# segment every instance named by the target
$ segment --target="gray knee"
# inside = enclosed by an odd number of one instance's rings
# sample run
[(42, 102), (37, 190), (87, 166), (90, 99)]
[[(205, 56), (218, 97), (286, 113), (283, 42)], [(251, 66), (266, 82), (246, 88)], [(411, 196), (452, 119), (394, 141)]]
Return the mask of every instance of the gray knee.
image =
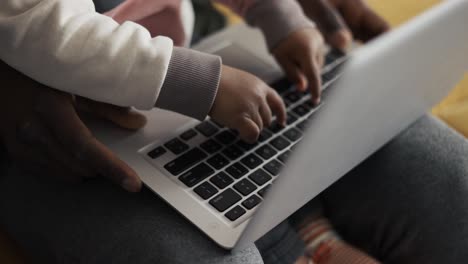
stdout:
[(353, 242), (387, 263), (461, 263), (468, 258), (466, 247), (468, 243), (468, 175), (468, 141), (433, 117), (424, 117), (418, 121), (375, 154), (326, 191), (323, 196), (325, 202), (326, 212), (344, 237)]

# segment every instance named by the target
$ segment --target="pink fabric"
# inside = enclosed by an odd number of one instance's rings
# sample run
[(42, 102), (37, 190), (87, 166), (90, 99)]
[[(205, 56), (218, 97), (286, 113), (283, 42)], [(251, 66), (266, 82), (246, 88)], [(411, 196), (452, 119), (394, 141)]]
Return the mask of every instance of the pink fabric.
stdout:
[(185, 34), (183, 24), (180, 15), (181, 0), (127, 0), (115, 8), (105, 14), (109, 16), (119, 23), (123, 23), (126, 21), (130, 21), (135, 22), (147, 28), (152, 37), (163, 35), (171, 38), (176, 46), (183, 46), (185, 39)]
[[(183, 46), (185, 39), (185, 34), (184, 29), (180, 15), (181, 0), (126, 0), (126, 1), (105, 14), (111, 17), (119, 23), (122, 23), (126, 21), (133, 21), (147, 28), (153, 37), (160, 35), (166, 36), (171, 38), (176, 46)], [(247, 11), (257, 0), (217, 0), (215, 1), (225, 4), (241, 15), (245, 15)]]

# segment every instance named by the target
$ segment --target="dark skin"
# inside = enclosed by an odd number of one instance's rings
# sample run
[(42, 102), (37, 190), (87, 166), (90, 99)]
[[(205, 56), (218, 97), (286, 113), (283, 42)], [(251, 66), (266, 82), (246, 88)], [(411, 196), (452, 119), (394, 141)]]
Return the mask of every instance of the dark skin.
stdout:
[[(0, 112), (9, 114), (3, 116), (0, 126), (0, 139), (7, 150), (11, 161), (17, 164), (22, 168), (39, 172), (38, 175), (52, 175), (61, 180), (72, 182), (80, 182), (86, 179), (102, 176), (121, 186), (128, 191), (135, 192), (141, 190), (141, 182), (136, 173), (95, 138), (80, 118), (79, 113), (86, 112), (110, 121), (120, 127), (134, 130), (143, 127), (147, 120), (141, 115), (127, 108), (123, 108), (72, 96), (47, 87), (32, 80), (0, 61), (0, 76), (4, 82), (4, 89), (0, 89)], [(345, 49), (352, 41), (351, 34), (355, 36), (357, 40), (367, 41), (389, 29), (387, 23), (377, 15), (361, 0), (299, 0), (307, 15), (317, 23), (327, 42), (336, 48)]]
[(353, 40), (367, 42), (388, 31), (390, 28), (389, 24), (380, 16), (376, 12), (372, 10), (364, 0), (298, 0), (308, 17), (315, 22), (323, 35), (327, 43), (333, 47), (338, 49), (345, 50), (349, 47)]
[(91, 114), (110, 121), (120, 127), (127, 129), (138, 129), (144, 126), (146, 122), (145, 117), (129, 109), (92, 101), (60, 92), (42, 85), (28, 78), (0, 61), (0, 75), (4, 81), (4, 88), (0, 92), (0, 111), (10, 114), (3, 116), (0, 126), (0, 139), (7, 150), (10, 159), (21, 168), (41, 175), (54, 176), (58, 179), (69, 182), (80, 182), (86, 179), (102, 176), (121, 186), (128, 191), (135, 192), (139, 191), (141, 187), (141, 182), (135, 172), (95, 138), (79, 117), (78, 112)]

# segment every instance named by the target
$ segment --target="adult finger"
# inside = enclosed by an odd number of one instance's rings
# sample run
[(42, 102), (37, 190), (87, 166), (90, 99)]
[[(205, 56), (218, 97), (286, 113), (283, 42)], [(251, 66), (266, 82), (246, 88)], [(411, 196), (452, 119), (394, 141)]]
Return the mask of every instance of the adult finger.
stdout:
[(286, 125), (286, 120), (287, 116), (286, 111), (286, 107), (283, 100), (279, 95), (274, 89), (270, 89), (267, 94), (267, 102), (272, 111), (272, 113), (274, 113), (276, 117), (278, 122), (283, 125)]
[(359, 0), (354, 1), (339, 1), (337, 6), (344, 19), (348, 25), (351, 29), (353, 34), (356, 39), (366, 42), (374, 38), (383, 33), (387, 32), (390, 28), (387, 22), (365, 3), (365, 1)]
[(369, 41), (390, 30), (389, 24), (380, 16), (370, 8), (366, 6), (362, 15), (360, 25), (361, 23), (360, 30), (360, 40), (365, 42)]
[(121, 107), (105, 103), (97, 102), (86, 98), (80, 97), (76, 97), (76, 104), (78, 109), (82, 111), (97, 115), (99, 117), (107, 120), (123, 128), (131, 130), (137, 130), (145, 126), (147, 122), (147, 120), (145, 116), (129, 107)]
[(317, 25), (322, 34), (324, 35), (326, 42), (336, 49), (345, 50), (351, 45), (352, 41), (352, 35), (350, 31), (345, 22), (335, 7), (331, 5), (327, 0), (317, 0), (313, 1), (307, 0), (301, 0), (302, 4), (304, 7), (306, 13)]
[(126, 164), (113, 154), (110, 150), (97, 140), (93, 136), (86, 126), (82, 123), (70, 101), (65, 98), (62, 93), (54, 92), (41, 101), (42, 104), (47, 104), (47, 107), (39, 107), (41, 116), (47, 123), (53, 134), (58, 140), (62, 146), (70, 150), (81, 166), (88, 166), (99, 174), (122, 186), (126, 191), (136, 192), (141, 189), (141, 181), (133, 170)]

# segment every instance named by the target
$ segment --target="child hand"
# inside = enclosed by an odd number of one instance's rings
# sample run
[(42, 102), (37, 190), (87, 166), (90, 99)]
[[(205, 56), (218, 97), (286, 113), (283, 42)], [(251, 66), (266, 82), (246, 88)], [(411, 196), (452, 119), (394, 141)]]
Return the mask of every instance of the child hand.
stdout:
[(321, 79), (320, 74), (324, 61), (324, 40), (320, 32), (315, 28), (307, 28), (293, 32), (277, 46), (273, 49), (273, 53), (277, 60), (284, 70), (288, 78), (297, 85), (299, 91), (303, 92), (308, 88), (312, 95), (313, 104), (319, 104), (321, 93)]
[(281, 98), (276, 91), (271, 88), (265, 83), (256, 77), (246, 72), (232, 68), (227, 66), (223, 66), (219, 89), (210, 113), (210, 116), (216, 121), (239, 132), (242, 139), (250, 143), (254, 143), (257, 140), (260, 133), (263, 128), (269, 126), (272, 120), (272, 112), (276, 115), (278, 120), (281, 124), (285, 124), (286, 118), (286, 113), (285, 106)]

